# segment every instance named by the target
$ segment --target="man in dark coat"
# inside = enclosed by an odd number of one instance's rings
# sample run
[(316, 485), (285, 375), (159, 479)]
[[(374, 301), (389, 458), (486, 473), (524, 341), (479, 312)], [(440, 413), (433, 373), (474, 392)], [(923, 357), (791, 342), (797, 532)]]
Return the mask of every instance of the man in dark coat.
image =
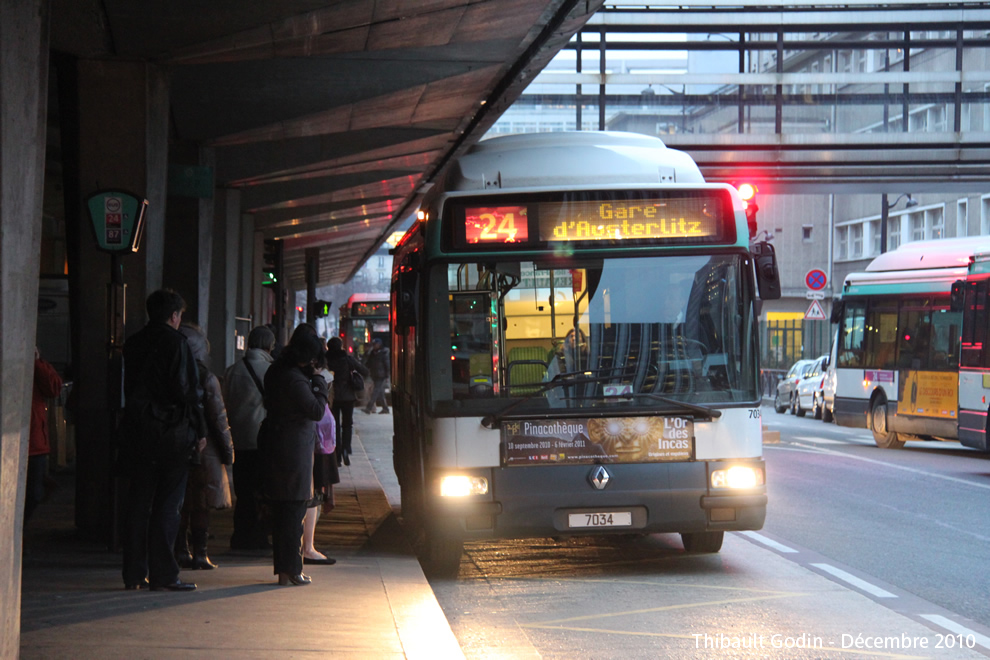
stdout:
[(149, 320), (145, 327), (127, 340), (123, 348), (125, 406), (122, 433), (121, 458), (130, 480), (123, 541), (123, 580), (127, 590), (149, 587), (153, 590), (186, 591), (195, 589), (197, 585), (179, 581), (179, 568), (173, 552), (186, 485), (190, 458), (205, 446), (207, 429), (202, 406), (197, 367), (185, 337), (178, 330), (186, 306), (182, 296), (169, 289), (154, 291), (145, 302)]
[(382, 405), (381, 414), (389, 414), (389, 409), (385, 394), (385, 387), (390, 375), (390, 356), (389, 349), (385, 346), (380, 338), (374, 338), (372, 342), (372, 347), (365, 359), (365, 363), (369, 370), (374, 386), (367, 405), (363, 410), (367, 414), (374, 413), (376, 405)]

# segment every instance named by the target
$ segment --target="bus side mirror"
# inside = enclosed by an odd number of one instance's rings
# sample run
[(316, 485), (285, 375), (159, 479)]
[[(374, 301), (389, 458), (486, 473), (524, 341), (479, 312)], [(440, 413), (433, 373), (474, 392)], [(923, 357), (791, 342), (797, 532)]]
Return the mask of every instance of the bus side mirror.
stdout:
[(950, 311), (955, 312), (961, 312), (964, 310), (965, 292), (965, 281), (955, 281), (951, 287), (950, 300)]
[(781, 298), (781, 287), (779, 277), (779, 270), (774, 248), (771, 244), (765, 241), (752, 244), (751, 248), (755, 262), (755, 269), (759, 293), (761, 300), (776, 300)]
[(418, 278), (416, 272), (412, 270), (401, 271), (397, 276), (393, 291), (393, 295), (395, 310), (395, 324), (397, 333), (402, 334), (410, 327), (415, 327), (417, 323), (416, 315), (415, 292)]
[(839, 323), (842, 317), (844, 310), (844, 303), (840, 300), (833, 300), (833, 303), (830, 317), (830, 321), (833, 325)]

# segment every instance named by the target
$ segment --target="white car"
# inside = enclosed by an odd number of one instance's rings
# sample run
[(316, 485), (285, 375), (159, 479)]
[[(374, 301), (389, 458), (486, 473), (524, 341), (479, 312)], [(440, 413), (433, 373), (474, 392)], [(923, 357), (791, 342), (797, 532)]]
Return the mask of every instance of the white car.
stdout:
[(816, 359), (797, 385), (794, 408), (793, 413), (798, 416), (803, 416), (810, 410), (814, 418), (821, 419), (824, 406), (823, 388), (829, 361), (829, 355), (823, 355)]
[(832, 423), (834, 420), (834, 404), (836, 384), (836, 366), (835, 366), (837, 347), (837, 336), (833, 343), (826, 370), (824, 384), (822, 390), (822, 420), (826, 423)]
[(794, 410), (795, 406), (797, 393), (796, 389), (798, 384), (810, 368), (814, 361), (810, 359), (800, 359), (793, 364), (786, 374), (777, 384), (774, 406), (775, 412), (782, 413), (789, 409)]

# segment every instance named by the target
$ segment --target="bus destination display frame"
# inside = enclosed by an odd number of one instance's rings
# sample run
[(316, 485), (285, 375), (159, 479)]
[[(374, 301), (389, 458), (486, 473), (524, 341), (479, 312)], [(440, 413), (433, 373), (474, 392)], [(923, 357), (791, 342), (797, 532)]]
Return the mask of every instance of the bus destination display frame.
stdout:
[(737, 239), (735, 217), (729, 191), (722, 189), (681, 189), (676, 191), (650, 190), (610, 191), (587, 191), (455, 197), (446, 201), (443, 220), (445, 247), (459, 251), (484, 251), (496, 246), (501, 250), (547, 249), (562, 244), (575, 244), (590, 247), (606, 247), (655, 245), (734, 245)]

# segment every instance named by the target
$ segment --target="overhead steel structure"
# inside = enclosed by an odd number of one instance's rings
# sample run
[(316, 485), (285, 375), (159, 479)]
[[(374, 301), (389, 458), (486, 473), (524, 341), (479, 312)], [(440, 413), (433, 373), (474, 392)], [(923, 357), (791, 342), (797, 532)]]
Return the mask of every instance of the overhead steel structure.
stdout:
[[(985, 3), (930, 1), (871, 2), (851, 0), (839, 3), (805, 0), (716, 3), (689, 0), (662, 5), (648, 0), (628, 0), (605, 5), (567, 47), (581, 52), (571, 73), (556, 68), (539, 75), (536, 82), (555, 86), (554, 92), (522, 96), (518, 105), (575, 106), (584, 110), (584, 121), (597, 110), (600, 129), (630, 126), (629, 116), (655, 116), (657, 124), (642, 129), (660, 134), (668, 145), (688, 151), (711, 181), (760, 180), (771, 182), (776, 192), (881, 192), (894, 185), (917, 191), (971, 190), (990, 181), (990, 10)], [(616, 65), (630, 51), (680, 53), (684, 67), (635, 71)]]

